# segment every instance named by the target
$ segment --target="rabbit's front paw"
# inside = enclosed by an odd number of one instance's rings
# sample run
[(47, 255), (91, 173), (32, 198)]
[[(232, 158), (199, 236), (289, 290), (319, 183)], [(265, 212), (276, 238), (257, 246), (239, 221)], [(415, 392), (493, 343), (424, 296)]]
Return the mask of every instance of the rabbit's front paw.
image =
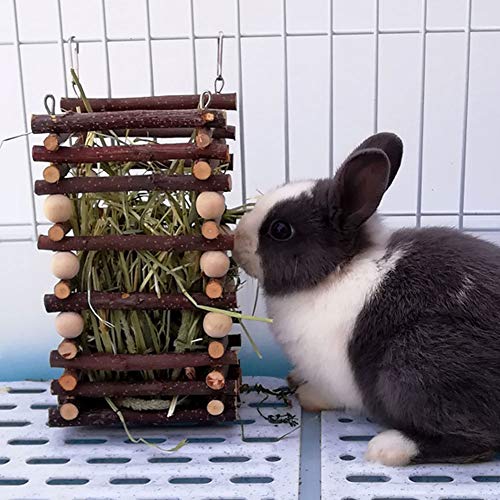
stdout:
[(418, 455), (419, 451), (415, 442), (397, 430), (387, 430), (379, 434), (370, 440), (365, 457), (368, 461), (377, 462), (389, 466), (401, 466), (408, 465), (413, 458)]
[(315, 387), (310, 384), (311, 383), (306, 382), (299, 386), (295, 394), (297, 397), (302, 408), (307, 411), (319, 411), (332, 409), (332, 405), (329, 405), (320, 394)]
[(301, 377), (296, 368), (293, 368), (288, 374), (286, 379), (288, 384), (289, 388), (294, 389), (298, 388), (300, 385), (304, 383), (303, 377)]

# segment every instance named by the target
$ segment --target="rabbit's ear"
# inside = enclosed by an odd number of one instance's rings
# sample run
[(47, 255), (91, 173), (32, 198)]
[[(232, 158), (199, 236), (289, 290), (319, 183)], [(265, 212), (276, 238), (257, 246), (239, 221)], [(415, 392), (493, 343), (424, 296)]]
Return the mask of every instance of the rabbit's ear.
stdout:
[(345, 228), (357, 228), (374, 213), (378, 207), (389, 182), (390, 168), (390, 160), (382, 150), (372, 148), (358, 151), (352, 154), (341, 167), (334, 179), (335, 183), (336, 197), (339, 203), (342, 213), (343, 224)]
[(364, 149), (374, 148), (382, 150), (388, 157), (390, 164), (390, 169), (389, 178), (386, 189), (391, 185), (399, 169), (401, 163), (403, 152), (403, 144), (401, 139), (395, 134), (387, 132), (383, 132), (372, 135), (363, 142), (353, 151), (352, 155)]

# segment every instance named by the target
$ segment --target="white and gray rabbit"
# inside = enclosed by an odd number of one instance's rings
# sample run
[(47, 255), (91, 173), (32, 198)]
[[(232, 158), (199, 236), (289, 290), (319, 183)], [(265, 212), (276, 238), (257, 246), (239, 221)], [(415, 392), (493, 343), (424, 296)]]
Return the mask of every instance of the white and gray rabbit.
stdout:
[(488, 459), (500, 445), (500, 247), (452, 229), (434, 227), (391, 231), (384, 226), (376, 211), (385, 192), (394, 179), (402, 158), (402, 142), (395, 134), (381, 133), (368, 138), (351, 154), (332, 179), (287, 184), (261, 197), (253, 210), (243, 217), (236, 231), (234, 256), (247, 273), (257, 278), (263, 287), (274, 333), (295, 366), (289, 378), (300, 384), (297, 393), (303, 407), (310, 410), (345, 408), (366, 412), (390, 429), (373, 438), (368, 445), (367, 459), (389, 465), (403, 465), (413, 462), (462, 462)]

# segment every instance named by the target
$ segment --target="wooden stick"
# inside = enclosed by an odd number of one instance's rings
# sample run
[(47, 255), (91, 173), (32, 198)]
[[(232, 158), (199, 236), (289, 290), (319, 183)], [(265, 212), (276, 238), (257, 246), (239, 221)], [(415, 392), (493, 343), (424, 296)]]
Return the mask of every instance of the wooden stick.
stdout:
[(63, 374), (59, 377), (58, 382), (59, 386), (65, 391), (73, 391), (77, 386), (79, 377), (78, 376), (78, 371), (70, 369), (66, 369)]
[(40, 235), (38, 239), (38, 249), (58, 251), (85, 250), (107, 250), (126, 251), (137, 250), (160, 251), (170, 250), (181, 251), (197, 250), (204, 251), (224, 251), (233, 249), (234, 235), (220, 235), (216, 240), (207, 240), (202, 236), (190, 235), (168, 236), (138, 235), (115, 235), (93, 236), (66, 237), (57, 242), (51, 240), (46, 236)]
[(156, 160), (185, 159), (197, 159), (201, 158), (218, 159), (227, 161), (230, 159), (228, 146), (218, 141), (214, 141), (207, 147), (202, 149), (191, 143), (171, 144), (153, 144), (137, 145), (90, 147), (81, 146), (65, 147), (60, 147), (58, 151), (48, 151), (42, 146), (32, 146), (32, 157), (34, 161), (44, 161), (56, 163), (87, 163), (110, 162), (126, 162), (130, 161), (143, 162)]
[(64, 404), (60, 405), (58, 409), (59, 415), (64, 421), (73, 421), (77, 418), (79, 414), (79, 410), (77, 406), (73, 403), (62, 403)]
[(65, 164), (51, 164), (43, 170), (43, 177), (45, 181), (52, 184), (58, 182), (67, 175), (70, 169), (69, 165)]
[(192, 173), (195, 178), (199, 180), (207, 180), (212, 174), (212, 169), (210, 163), (204, 160), (199, 161), (195, 162), (192, 168)]
[(203, 237), (209, 240), (213, 240), (219, 237), (221, 233), (221, 231), (219, 225), (214, 221), (206, 221), (202, 224), (201, 231)]
[(223, 286), (220, 280), (216, 279), (210, 279), (206, 285), (205, 288), (205, 294), (209, 297), (213, 299), (216, 299), (221, 297), (223, 293)]
[[(90, 302), (94, 308), (112, 310), (162, 310), (193, 309), (196, 307), (182, 294), (166, 294), (159, 297), (154, 293), (140, 293), (98, 292), (94, 291), (90, 293)], [(89, 309), (88, 296), (87, 292), (79, 292), (71, 294), (68, 298), (62, 300), (53, 295), (48, 294), (44, 296), (44, 301), (46, 312), (70, 311), (80, 311)], [(201, 305), (220, 308), (232, 308), (236, 307), (236, 293), (226, 294), (223, 298), (215, 299), (211, 299), (201, 293), (193, 293), (192, 296), (197, 303)]]
[(78, 348), (75, 342), (67, 339), (62, 341), (58, 347), (57, 351), (62, 358), (67, 359), (74, 359), (78, 353)]
[(50, 151), (56, 151), (59, 149), (60, 145), (64, 143), (72, 135), (68, 133), (62, 134), (57, 134), (51, 133), (45, 138), (43, 142), (46, 149)]
[[(129, 129), (113, 130), (112, 133), (109, 131), (102, 131), (110, 135), (114, 134), (119, 137), (131, 137), (154, 138), (190, 138), (195, 132), (196, 128), (150, 128), (148, 129)], [(236, 133), (236, 127), (229, 125), (223, 127), (219, 127), (211, 129), (213, 139), (235, 139)]]
[(217, 369), (209, 372), (206, 376), (205, 381), (207, 386), (212, 390), (219, 391), (223, 389), (226, 383), (226, 380), (223, 372)]
[(225, 407), (224, 403), (221, 401), (216, 399), (212, 399), (207, 405), (207, 412), (211, 415), (213, 416), (217, 416), (223, 414)]
[(208, 347), (208, 353), (211, 358), (215, 359), (219, 359), (223, 357), (226, 351), (228, 344), (228, 335), (224, 338), (219, 340), (210, 340)]
[(212, 142), (212, 133), (211, 129), (203, 127), (204, 128), (197, 128), (196, 131), (195, 141), (197, 146), (200, 148), (204, 149), (208, 147)]
[[(120, 410), (129, 427), (144, 426), (163, 426), (178, 422), (182, 422), (187, 423), (192, 422), (199, 423), (232, 421), (237, 418), (236, 406), (233, 404), (226, 408), (222, 414), (215, 416), (209, 414), (205, 408), (195, 408), (191, 409), (177, 408), (172, 416), (168, 417), (168, 412), (164, 411), (137, 411), (125, 409)], [(99, 409), (83, 411), (74, 419), (69, 421), (64, 420), (56, 409), (49, 409), (49, 416), (48, 425), (52, 427), (81, 426), (93, 426), (97, 427), (110, 426), (116, 426), (121, 424), (119, 417), (112, 409)]]
[(226, 115), (225, 111), (210, 109), (202, 110), (137, 110), (89, 113), (75, 113), (71, 112), (57, 115), (31, 115), (31, 129), (34, 134), (48, 132), (55, 133), (88, 132), (86, 131), (140, 128), (213, 127), (222, 127), (226, 125)]
[(57, 223), (50, 227), (48, 231), (48, 238), (52, 241), (61, 241), (64, 237), (72, 228), (71, 223), (68, 221), (61, 223)]
[[(55, 395), (92, 398), (97, 397), (113, 397), (162, 396), (185, 395), (215, 395), (214, 390), (209, 387), (204, 381), (164, 381), (158, 380), (143, 382), (80, 382), (74, 389), (69, 391), (64, 389), (58, 381), (54, 380), (51, 384), (51, 393)], [(237, 394), (238, 388), (238, 380), (236, 376), (230, 380), (226, 380), (224, 385), (216, 391), (225, 394)]]
[(71, 293), (72, 287), (71, 282), (67, 280), (60, 280), (54, 287), (54, 295), (59, 299), (64, 299), (68, 298)]
[[(165, 110), (196, 109), (199, 104), (200, 95), (173, 95), (169, 96), (138, 97), (116, 98), (93, 98), (87, 99), (93, 112), (136, 110)], [(212, 94), (209, 105), (213, 109), (217, 109), (236, 110), (237, 102), (235, 93), (227, 94)], [(67, 98), (63, 97), (60, 101), (60, 108), (64, 110), (71, 110), (76, 111), (78, 107), (83, 111), (86, 109), (82, 100), (75, 98)]]
[(56, 184), (52, 184), (42, 181), (35, 181), (35, 191), (36, 195), (53, 194), (66, 194), (108, 192), (143, 191), (176, 191), (180, 190), (197, 192), (214, 191), (231, 191), (231, 178), (228, 174), (214, 175), (205, 181), (200, 181), (189, 175), (149, 174), (151, 175), (134, 175), (99, 177), (74, 177), (62, 180)]
[(168, 353), (160, 354), (120, 354), (116, 355), (107, 353), (102, 353), (80, 354), (76, 358), (69, 360), (64, 359), (57, 351), (50, 352), (50, 364), (52, 367), (65, 368), (71, 368), (83, 370), (137, 371), (146, 370), (158, 370), (174, 368), (183, 368), (187, 366), (191, 366), (195, 367), (202, 366), (223, 365), (227, 364), (229, 365), (238, 364), (237, 354), (229, 351), (224, 354), (221, 358), (214, 360), (205, 352)]

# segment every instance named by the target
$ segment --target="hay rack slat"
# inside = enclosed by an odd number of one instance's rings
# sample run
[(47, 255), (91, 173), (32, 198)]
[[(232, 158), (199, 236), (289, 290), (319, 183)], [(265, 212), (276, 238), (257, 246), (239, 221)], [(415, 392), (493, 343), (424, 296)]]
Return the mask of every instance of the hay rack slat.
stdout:
[[(173, 414), (158, 409), (121, 409), (122, 414), (128, 425), (165, 425), (175, 422), (207, 422), (232, 420), (236, 418), (241, 375), (237, 352), (241, 343), (239, 334), (229, 334), (226, 326), (214, 326), (204, 330), (209, 337), (206, 349), (202, 351), (135, 354), (117, 354), (84, 350), (80, 342), (83, 322), (81, 312), (93, 308), (101, 310), (188, 310), (198, 305), (227, 309), (236, 309), (236, 296), (224, 279), (229, 260), (225, 252), (233, 248), (233, 236), (218, 223), (225, 208), (222, 192), (231, 191), (231, 177), (216, 170), (222, 163), (227, 164), (226, 170), (232, 170), (232, 159), (226, 139), (235, 139), (235, 127), (227, 125), (226, 110), (236, 110), (236, 94), (213, 94), (209, 109), (199, 109), (200, 95), (91, 99), (86, 103), (79, 99), (62, 98), (60, 102), (62, 114), (32, 115), (31, 126), (33, 134), (47, 134), (41, 146), (33, 146), (33, 160), (51, 163), (43, 170), (43, 179), (35, 182), (36, 195), (50, 195), (45, 202), (46, 214), (54, 224), (38, 241), (39, 249), (58, 252), (53, 271), (60, 280), (54, 287), (54, 293), (44, 296), (46, 312), (59, 312), (56, 328), (63, 339), (58, 348), (50, 353), (50, 366), (64, 369), (63, 374), (51, 384), (52, 392), (58, 397), (59, 407), (49, 410), (49, 426), (119, 425), (119, 417), (105, 401), (105, 397), (190, 397), (189, 406), (176, 408)], [(198, 192), (211, 202), (206, 208), (196, 206), (201, 221), (201, 234), (162, 236), (145, 234), (71, 235), (69, 195), (87, 193), (108, 193), (134, 191), (178, 191)], [(195, 304), (184, 294), (101, 292), (76, 289), (75, 280), (79, 270), (74, 251), (201, 251), (202, 268), (206, 278), (205, 293), (192, 293)], [(76, 165), (115, 162), (136, 162), (138, 170), (144, 162), (165, 161), (182, 159), (190, 170), (187, 174), (152, 173), (139, 175), (85, 176), (67, 176)], [(163, 379), (124, 381), (93, 381), (82, 375), (101, 370), (114, 373), (172, 370), (193, 370), (191, 379)], [(87, 133), (105, 134), (117, 138), (148, 138), (147, 144), (108, 142), (99, 147), (87, 147), (85, 140)], [(156, 143), (159, 138), (179, 139), (178, 143)], [(85, 112), (88, 103), (93, 111)]]

